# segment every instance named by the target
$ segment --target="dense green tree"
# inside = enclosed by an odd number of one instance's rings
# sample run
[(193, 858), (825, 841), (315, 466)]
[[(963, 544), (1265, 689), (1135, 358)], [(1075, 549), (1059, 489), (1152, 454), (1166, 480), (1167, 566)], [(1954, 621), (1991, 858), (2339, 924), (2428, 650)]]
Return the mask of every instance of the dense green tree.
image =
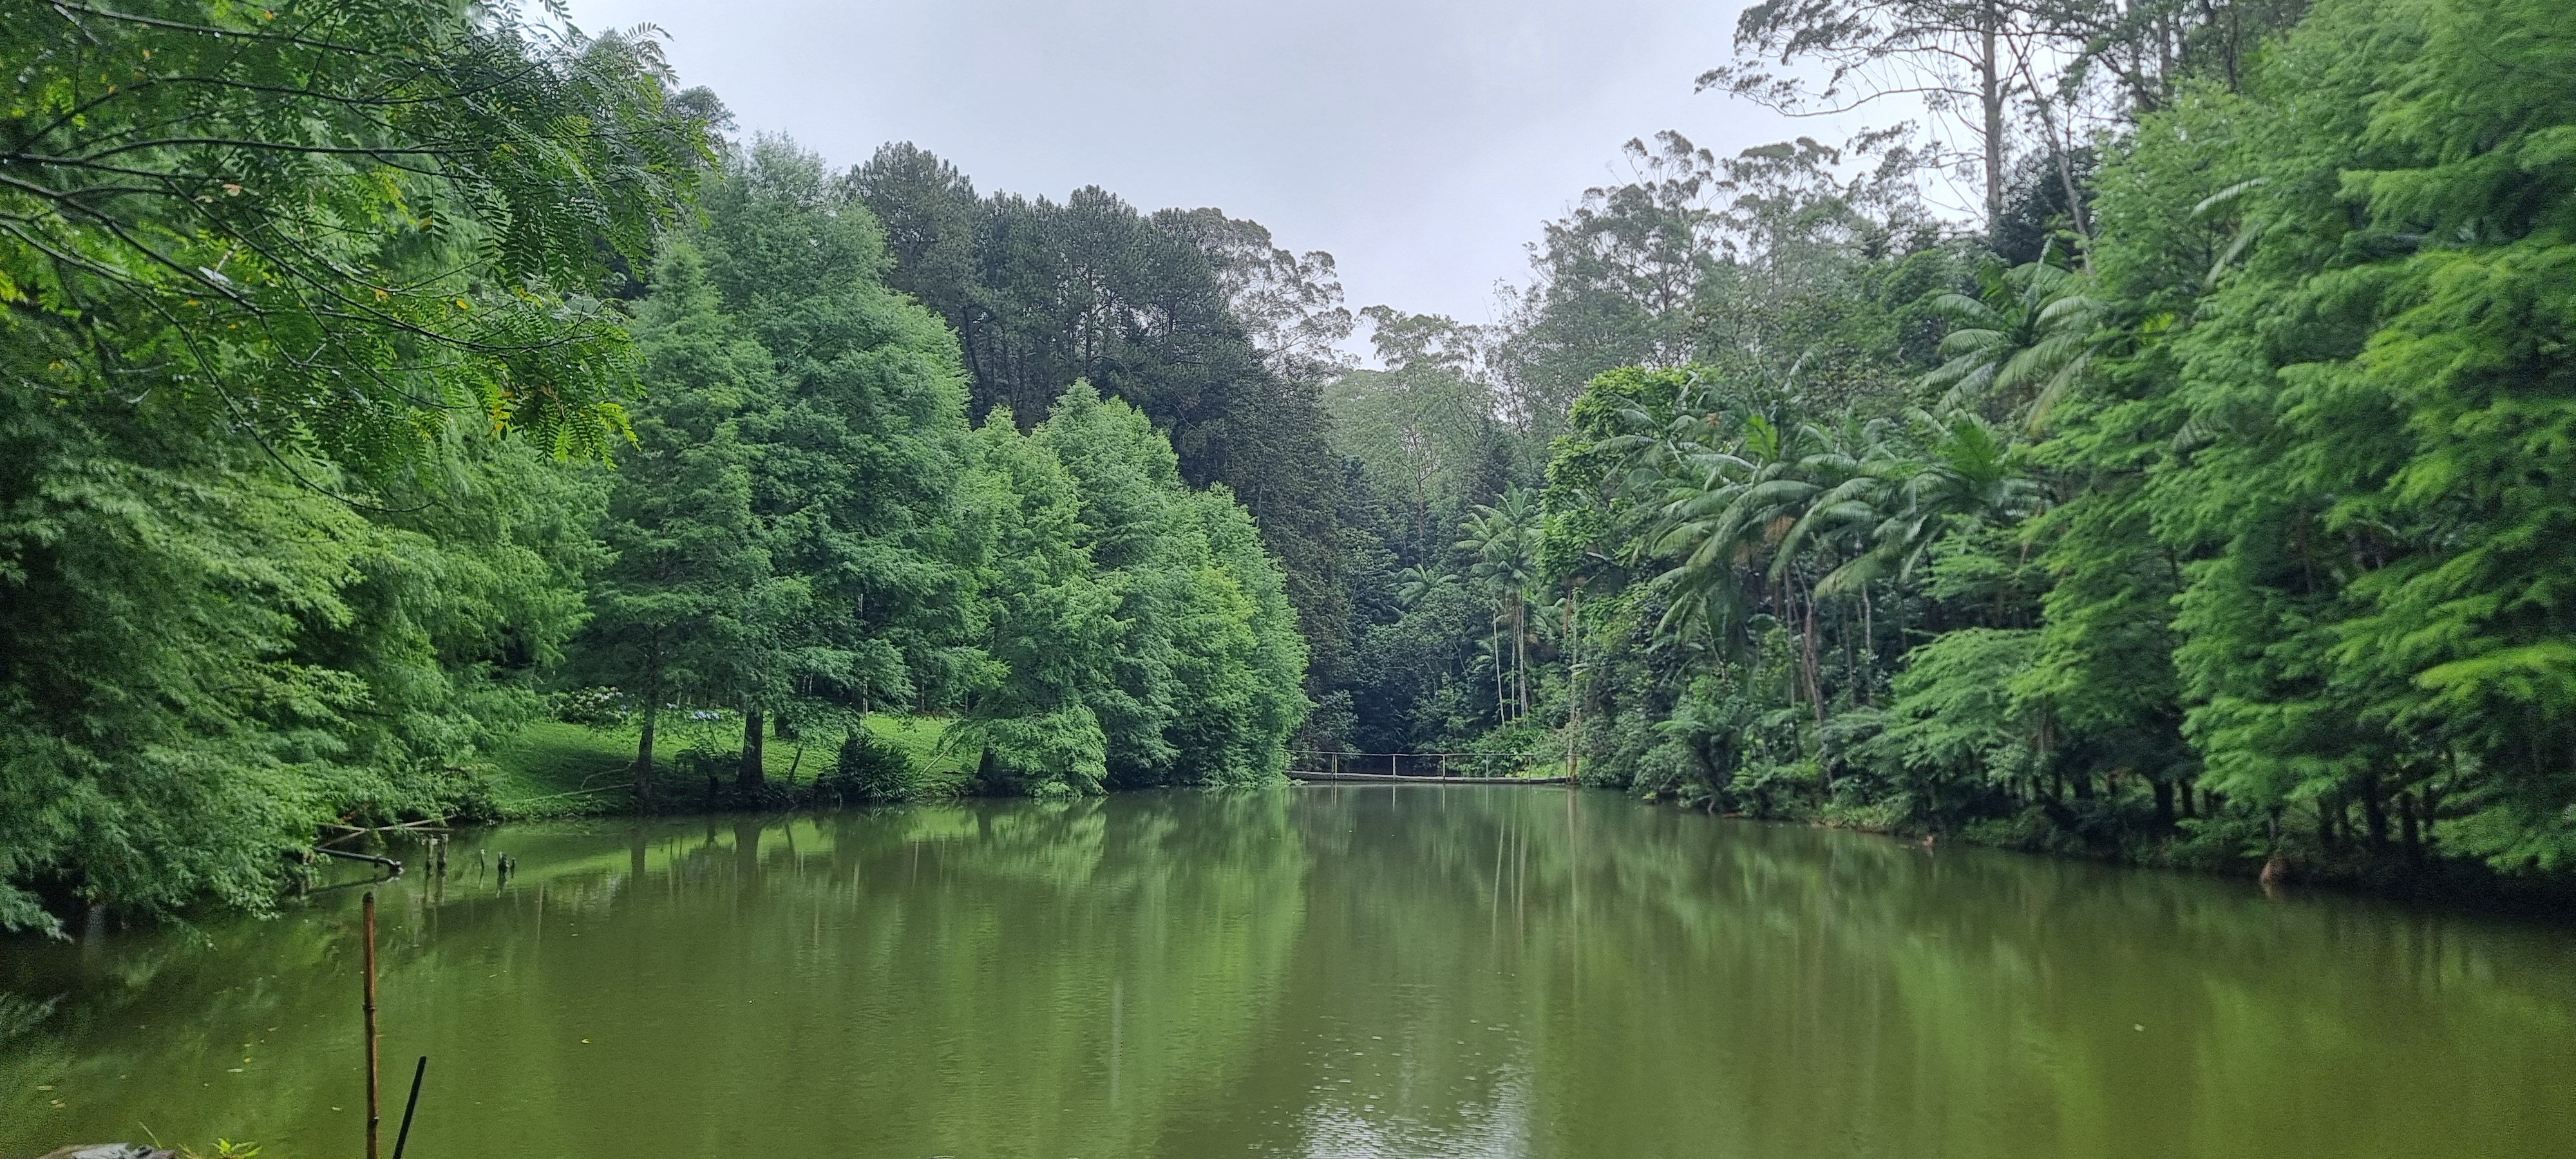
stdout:
[[(979, 197), (970, 181), (945, 162), (909, 144), (888, 145), (850, 175), (850, 186), (895, 238), (890, 282), (935, 309), (957, 333), (971, 377), (974, 414), (1002, 406), (1032, 425), (1076, 379), (1132, 405), (1168, 435), (1190, 486), (1225, 485), (1254, 514), (1265, 543), (1285, 568), (1302, 627), (1318, 645), (1319, 685), (1343, 663), (1351, 594), (1335, 523), (1340, 475), (1328, 440), (1317, 376), (1334, 361), (1324, 353), (1343, 323), (1327, 254), (1290, 255), (1269, 246), (1267, 231), (1208, 209), (1145, 215), (1097, 186), (1077, 190), (1062, 202), (1003, 194)], [(1248, 323), (1278, 347), (1256, 347)]]
[(638, 323), (649, 401), (637, 410), (638, 461), (622, 472), (617, 514), (606, 536), (621, 554), (592, 637), (594, 666), (640, 696), (645, 726), (637, 763), (638, 789), (649, 791), (654, 718), (666, 703), (691, 702), (739, 709), (745, 726), (739, 788), (760, 790), (762, 727), (770, 714), (813, 722), (880, 703), (947, 702), (977, 661), (965, 650), (969, 577), (955, 553), (949, 495), (965, 464), (964, 394), (952, 339), (932, 316), (883, 285), (884, 248), (874, 220), (825, 174), (820, 161), (783, 141), (761, 140), (737, 155), (701, 201), (704, 224), (666, 253)]
[[(840, 737), (824, 796), (892, 800), (916, 780), (865, 723), (884, 708), (951, 714), (981, 791), (1043, 794), (1260, 781), (1287, 763), (1288, 746), (1476, 753), (1493, 768), (1548, 763), (1684, 805), (2214, 866), (2274, 858), (2327, 873), (2564, 872), (2576, 859), (2576, 502), (2565, 466), (2576, 440), (2576, 60), (2548, 0), (1775, 1), (1744, 13), (1734, 62), (1701, 82), (1786, 108), (1928, 88), (1946, 129), (1712, 153), (1673, 133), (1627, 147), (1632, 172), (1545, 226), (1500, 324), (1345, 305), (1333, 261), (1212, 208), (1143, 213), (1097, 187), (1058, 200), (987, 194), (929, 152), (893, 144), (845, 175), (778, 139), (709, 147), (721, 103), (670, 85), (649, 35), (581, 36), (503, 5), (148, 2), (131, 8), (0, 3), (12, 75), (0, 153), (0, 927), (51, 927), (74, 906), (263, 905), (321, 826), (489, 811), (482, 755), (568, 681), (614, 685), (641, 719), (635, 786), (647, 807), (669, 711), (740, 723), (739, 790), (762, 800), (765, 736)], [(1970, 227), (1939, 216), (1945, 171), (1974, 187)], [(1366, 370), (1344, 348), (1364, 319), (1377, 357)]]
[(535, 710), (536, 678), (583, 616), (578, 584), (599, 553), (585, 530), (602, 497), (597, 475), (545, 461), (551, 453), (608, 451), (621, 427), (629, 361), (618, 316), (590, 296), (613, 262), (642, 259), (707, 157), (699, 116), (666, 95), (648, 40), (535, 34), (514, 7), (395, 3), (85, 7), (14, 3), (0, 13), (0, 53), (11, 62), (0, 138), (0, 567), (0, 926), (46, 926), (77, 904), (155, 913), (207, 897), (256, 909), (286, 882), (322, 822), (471, 812), (484, 794), (472, 770), (483, 747)]
[(1294, 634), (1282, 576), (1262, 552), (1229, 493), (1190, 490), (1179, 475), (1177, 456), (1141, 412), (1078, 385), (1063, 397), (1035, 435), (1078, 480), (1081, 531), (1096, 564), (1108, 571), (1130, 634), (1119, 658), (1118, 697), (1111, 702), (1113, 774), (1120, 782), (1223, 782), (1264, 774), (1285, 763), (1279, 743), (1303, 718), (1303, 646)]
[[(2183, 420), (2146, 499), (2161, 538), (2184, 559), (2177, 650), (2190, 736), (2208, 764), (2205, 784), (2249, 805), (2307, 804), (2328, 847), (2350, 831), (2379, 846), (2449, 810), (2454, 848), (2514, 864), (2564, 865), (2576, 848), (2566, 810), (2576, 803), (2569, 605), (2562, 587), (2571, 510), (2564, 465), (2571, 409), (2566, 282), (2576, 191), (2576, 77), (2548, 4), (2355, 0), (2319, 6), (2250, 77), (2244, 96), (2213, 95), (2143, 133), (2124, 211), (2199, 212), (2230, 241), (2200, 280), (2211, 287), (2176, 324), (2166, 382)], [(2201, 138), (2182, 131), (2221, 115), (2227, 129)]]
[(1451, 751), (1498, 722), (1495, 668), (1479, 671), (1474, 664), (1483, 642), (1495, 637), (1491, 604), (1463, 584), (1445, 576), (1421, 581), (1393, 619), (1370, 624), (1360, 634), (1352, 682), (1354, 713), (1351, 737), (1364, 752)]
[(158, 912), (206, 897), (256, 909), (282, 885), (319, 823), (341, 817), (456, 813), (480, 794), (469, 768), (481, 750), (537, 710), (536, 668), (554, 659), (582, 615), (578, 583), (596, 557), (585, 526), (600, 497), (592, 479), (466, 429), (435, 482), (375, 492), (404, 511), (366, 512), (308, 486), (357, 487), (325, 459), (291, 460), (291, 473), (247, 440), (209, 439), (150, 411), (119, 415), (12, 391), (0, 398), (1, 581), (10, 589), (0, 643), (0, 692), (10, 723), (0, 734), (0, 922), (45, 927), (73, 903)]
[(111, 9), (12, 1), (0, 22), (0, 57), (12, 62), (0, 141), (0, 281), (15, 386), (58, 394), (154, 392), (173, 413), (254, 433), (270, 445), (311, 442), (345, 461), (378, 464), (411, 458), (457, 409), (555, 448), (604, 453), (619, 426), (621, 329), (588, 293), (604, 279), (603, 256), (642, 257), (706, 156), (697, 120), (664, 100), (661, 62), (648, 36), (555, 36), (530, 27), (515, 3), (469, 6), (401, 0), (239, 6), (203, 0), (161, 0)]
[(1238, 783), (1273, 774), (1286, 763), (1285, 740), (1302, 721), (1308, 704), (1300, 689), (1306, 660), (1279, 570), (1263, 550), (1246, 514), (1223, 489), (1191, 490), (1181, 479), (1171, 445), (1140, 412), (1079, 382), (1031, 433), (1020, 435), (1007, 418), (988, 421), (978, 435), (987, 521), (979, 524), (991, 602), (989, 652), (998, 663), (994, 685), (974, 699), (972, 736), (985, 745), (982, 779), (993, 788), (1048, 793), (1168, 783)]
[(1076, 479), (1052, 450), (1020, 431), (1006, 410), (993, 412), (975, 435), (976, 465), (967, 517), (969, 542), (975, 547), (987, 655), (991, 661), (967, 714), (969, 736), (983, 746), (978, 781), (990, 791), (1095, 791), (1108, 777), (1108, 738), (1091, 698), (1107, 691), (1124, 632), (1115, 615), (1118, 595), (1102, 583), (1081, 523), (1082, 499)]
[(1406, 530), (1398, 543), (1408, 558), (1419, 560), (1438, 552), (1465, 508), (1491, 497), (1509, 474), (1509, 433), (1496, 421), (1492, 391), (1445, 366), (1406, 364), (1387, 371), (1354, 371), (1333, 381), (1324, 399), (1335, 423), (1334, 440), (1341, 453), (1355, 461), (1369, 482), (1369, 495), (1386, 500), (1388, 520)]
[(592, 592), (594, 612), (580, 656), (583, 675), (627, 689), (641, 718), (634, 782), (639, 800), (652, 803), (660, 715), (666, 706), (732, 704), (745, 678), (734, 658), (745, 648), (773, 642), (784, 616), (805, 592), (779, 590), (767, 537), (752, 510), (754, 454), (741, 429), (745, 415), (774, 405), (774, 370), (768, 353), (726, 313), (695, 246), (681, 241), (670, 246), (653, 276), (654, 289), (636, 326), (651, 400), (633, 411), (634, 444), (620, 462), (609, 511), (597, 534), (616, 558)]
[[(2567, 379), (2563, 282), (2576, 180), (2561, 141), (2576, 118), (2576, 86), (2540, 5), (2432, 0), (2347, 0), (2319, 5), (2264, 55), (2231, 37), (2298, 14), (2295, 4), (2178, 15), (2138, 8), (2015, 11), (2043, 36), (2129, 11), (2083, 68), (2161, 42), (2165, 60), (2120, 76), (2143, 120), (2083, 165), (2057, 164), (2070, 260), (2047, 241), (2020, 264), (1960, 261), (1954, 246), (1874, 254), (1866, 229), (1778, 250), (1786, 266), (1847, 272), (1810, 283), (1895, 326), (1711, 327), (1689, 372), (1603, 374), (1576, 403), (1552, 469), (1545, 563), (1552, 581), (1602, 584), (1580, 637), (1600, 657), (1581, 715), (1654, 725), (1652, 745), (1612, 728), (1583, 733), (1595, 775), (1690, 799), (1887, 825), (1971, 825), (2010, 841), (2211, 861), (2278, 855), (2334, 873), (2448, 853), (2512, 870), (2560, 868), (2570, 857), (2569, 632), (2563, 596)], [(1910, 363), (1914, 394), (1817, 388), (1810, 374), (1839, 362), (1866, 384)], [(1874, 44), (1909, 46), (1905, 5), (1864, 6)], [(1775, 32), (1841, 10), (1769, 6)], [(1890, 309), (1885, 291), (1911, 285), (1920, 305)]]
[(761, 141), (748, 151), (737, 172), (703, 197), (710, 273), (727, 303), (771, 354), (777, 377), (777, 403), (749, 422), (759, 447), (752, 501), (782, 572), (810, 587), (810, 600), (759, 687), (745, 687), (746, 729), (757, 728), (758, 716), (816, 702), (864, 709), (874, 703), (948, 699), (966, 657), (958, 652), (966, 579), (949, 546), (952, 490), (964, 466), (965, 392), (954, 340), (926, 310), (886, 288), (883, 237), (871, 215), (825, 172), (821, 160), (780, 141)]
[(1994, 788), (2034, 775), (2046, 739), (2029, 701), (2013, 695), (2014, 678), (2029, 666), (2037, 641), (2033, 630), (1978, 627), (1948, 632), (1914, 649), (1893, 685), (1893, 700), (1880, 731), (1868, 741), (1864, 756), (1887, 773), (1889, 803), (1908, 815), (1953, 821)]

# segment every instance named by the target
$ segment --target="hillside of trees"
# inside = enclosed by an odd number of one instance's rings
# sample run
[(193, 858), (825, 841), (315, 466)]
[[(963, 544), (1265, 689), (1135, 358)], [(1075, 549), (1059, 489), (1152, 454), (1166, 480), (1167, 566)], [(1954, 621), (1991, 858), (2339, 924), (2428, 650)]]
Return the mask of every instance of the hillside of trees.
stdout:
[(1333, 261), (1214, 208), (1139, 210), (1110, 192), (990, 193), (926, 148), (898, 142), (847, 168), (734, 124), (716, 93), (679, 87), (648, 34), (581, 34), (506, 5), (0, 1), (11, 80), (0, 165), (0, 927), (49, 929), (80, 907), (266, 906), (325, 824), (490, 815), (490, 753), (532, 720), (608, 721), (633, 732), (635, 806), (667, 809), (678, 741), (733, 805), (791, 800), (765, 781), (764, 741), (814, 737), (843, 750), (841, 800), (902, 794), (867, 774), (869, 713), (939, 719), (980, 792), (1047, 794), (1272, 780), (1298, 750), (1465, 753), (1483, 771), (1564, 765), (1584, 781), (1701, 809), (2209, 867), (2280, 865), (2323, 878), (2565, 874), (2576, 857), (2576, 254), (2576, 52), (2549, 0), (2090, 0), (1760, 3), (1701, 88), (1795, 113), (1926, 103), (1925, 115), (1837, 146), (1803, 138), (1722, 158), (1674, 132), (1627, 146), (1629, 181), (1591, 190), (1536, 234), (1530, 275), (1492, 325), (1345, 302)]
[[(1808, 140), (1718, 159), (1676, 135), (1630, 146), (1638, 180), (1598, 190), (1546, 231), (1517, 314), (1498, 334), (1439, 327), (1329, 395), (1341, 416), (1419, 415), (1425, 455), (1357, 444), (1397, 579), (1360, 641), (1347, 730), (1365, 745), (1469, 746), (1695, 807), (2213, 867), (2267, 862), (2315, 877), (2423, 877), (2447, 866), (2559, 875), (2576, 857), (2576, 612), (2563, 581), (2576, 543), (2576, 364), (2569, 359), (2576, 197), (2576, 53), (2545, 3), (2338, 0), (2292, 5), (1759, 4), (1742, 17), (1737, 59), (1701, 84), (1777, 104), (1864, 102), (1872, 87), (1931, 86), (1964, 129), (1863, 140), (1867, 164)], [(1962, 235), (1927, 203), (1963, 189), (1985, 208), (1982, 230)], [(1784, 55), (1836, 77), (1839, 98), (1762, 71)]]

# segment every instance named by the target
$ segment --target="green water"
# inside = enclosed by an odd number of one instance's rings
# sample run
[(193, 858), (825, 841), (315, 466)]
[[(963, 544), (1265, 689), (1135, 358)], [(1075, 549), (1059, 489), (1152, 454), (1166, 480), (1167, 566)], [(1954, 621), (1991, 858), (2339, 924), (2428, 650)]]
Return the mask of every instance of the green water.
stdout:
[[(1719, 820), (1558, 789), (1318, 786), (1245, 795), (1141, 794), (1067, 804), (973, 803), (878, 813), (504, 828), (459, 838), (446, 881), (419, 872), (378, 887), (388, 1146), (415, 1056), (432, 1056), (409, 1155), (424, 1159), (517, 1156), (1509, 1156), (1584, 1157), (2565, 1156), (2576, 1153), (2576, 934), (2566, 926), (2447, 915), (2336, 896), (2264, 897), (2253, 885)], [(0, 944), (0, 1027), (52, 1011), (0, 1045), (0, 1156), (108, 1138), (254, 1139), (269, 1159), (354, 1156), (362, 1135), (356, 890), (325, 893), (273, 920)], [(513, 852), (522, 872), (504, 887), (474, 868), (476, 850)]]

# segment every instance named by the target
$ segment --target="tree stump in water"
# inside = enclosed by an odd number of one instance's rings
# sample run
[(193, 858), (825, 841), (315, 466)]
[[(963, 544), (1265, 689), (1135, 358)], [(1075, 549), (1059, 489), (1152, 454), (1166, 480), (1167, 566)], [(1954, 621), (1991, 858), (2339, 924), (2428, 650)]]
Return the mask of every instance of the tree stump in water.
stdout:
[(2259, 876), (2259, 883), (2267, 887), (2276, 886), (2287, 881), (2291, 872), (2291, 863), (2284, 855), (2274, 854), (2264, 863)]

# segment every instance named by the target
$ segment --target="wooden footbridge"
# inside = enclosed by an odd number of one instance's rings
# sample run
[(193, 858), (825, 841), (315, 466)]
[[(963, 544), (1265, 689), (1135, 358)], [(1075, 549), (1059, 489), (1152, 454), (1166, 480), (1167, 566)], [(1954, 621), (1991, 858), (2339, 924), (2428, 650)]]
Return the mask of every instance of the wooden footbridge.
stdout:
[(1291, 752), (1295, 763), (1314, 767), (1292, 768), (1285, 774), (1292, 780), (1313, 783), (1409, 783), (1500, 786), (1571, 785), (1572, 779), (1566, 776), (1460, 775), (1452, 761), (1475, 761), (1491, 754), (1451, 753), (1360, 753), (1299, 750)]

